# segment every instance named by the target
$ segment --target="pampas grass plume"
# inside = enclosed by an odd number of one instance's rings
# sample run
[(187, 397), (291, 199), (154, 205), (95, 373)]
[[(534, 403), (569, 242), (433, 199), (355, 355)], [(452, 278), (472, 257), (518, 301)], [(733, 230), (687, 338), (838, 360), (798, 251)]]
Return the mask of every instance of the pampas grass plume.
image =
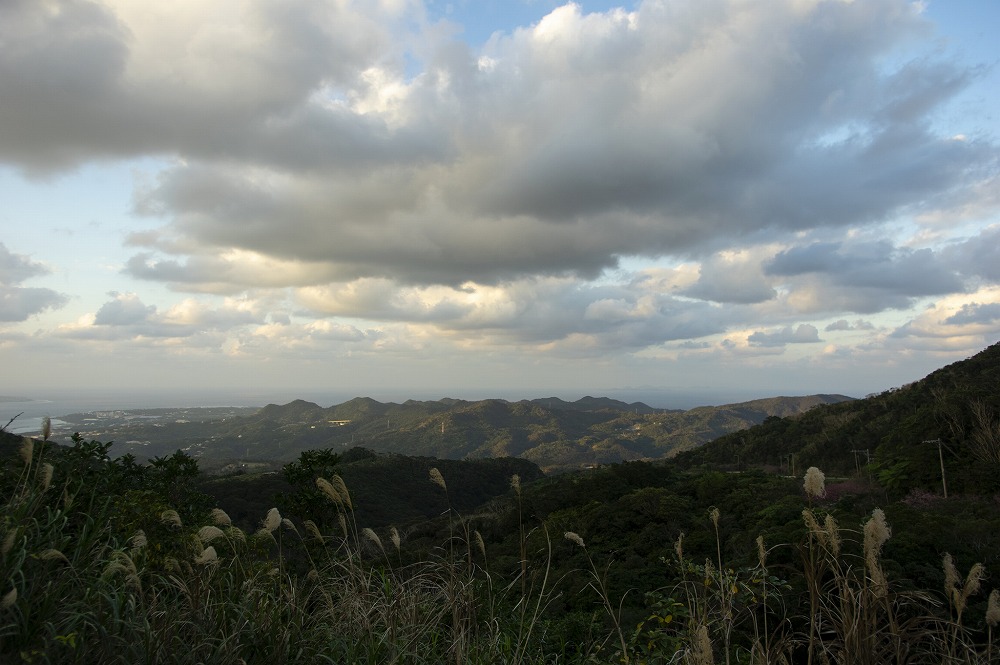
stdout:
[(215, 526), (208, 525), (200, 528), (197, 535), (202, 544), (206, 544), (225, 535), (222, 530)]
[(16, 587), (12, 587), (12, 588), (9, 592), (5, 594), (0, 602), (0, 609), (7, 609), (13, 606), (17, 599), (18, 595)]
[(691, 662), (697, 665), (713, 665), (714, 663), (711, 640), (709, 636), (707, 625), (702, 624), (697, 630), (692, 646), (691, 657)]
[(140, 529), (130, 538), (129, 543), (130, 547), (134, 549), (140, 549), (146, 546), (148, 541), (144, 531)]
[(943, 568), (945, 577), (944, 588), (946, 596), (950, 601), (953, 600), (956, 587), (961, 583), (961, 578), (954, 563), (953, 556), (949, 553), (945, 553), (943, 557)]
[(353, 506), (349, 491), (343, 479), (338, 475), (334, 475), (332, 483), (335, 489), (339, 495), (343, 504), (350, 510), (353, 510)]
[(19, 448), (19, 453), (25, 465), (30, 465), (33, 457), (34, 444), (34, 440), (28, 437), (23, 437), (21, 445)]
[(341, 506), (343, 503), (340, 495), (330, 482), (324, 478), (318, 476), (315, 481), (316, 486), (323, 494), (337, 505)]
[(399, 553), (401, 542), (399, 532), (395, 526), (391, 526), (389, 531), (390, 539), (395, 548)]
[(989, 626), (994, 627), (1000, 622), (1000, 590), (994, 588), (989, 595), (985, 620)]
[(511, 478), (511, 487), (519, 497), (521, 493), (521, 484), (519, 474), (513, 474)]
[(384, 548), (378, 535), (371, 528), (365, 527), (362, 531), (362, 533), (365, 537), (373, 542), (384, 552)]
[(48, 415), (42, 418), (41, 428), (41, 432), (43, 441), (47, 441), (51, 435), (51, 419)]
[(978, 593), (981, 587), (981, 583), (985, 575), (985, 569), (982, 563), (977, 563), (973, 565), (968, 574), (962, 589), (962, 594), (963, 604), (969, 597)]
[(263, 523), (263, 528), (272, 533), (281, 525), (281, 515), (277, 508), (271, 508), (268, 512)]
[(485, 543), (481, 534), (478, 530), (474, 530), (474, 537), (476, 544), (485, 560), (486, 556), (486, 550)]
[(888, 584), (880, 565), (879, 558), (882, 547), (891, 535), (891, 530), (885, 519), (884, 511), (877, 508), (873, 511), (872, 516), (864, 526), (864, 538), (863, 547), (866, 565), (877, 597), (885, 597), (888, 590)]
[(201, 554), (194, 559), (194, 563), (201, 565), (216, 563), (218, 559), (217, 553), (214, 546), (208, 546)]
[(431, 468), (429, 473), (431, 481), (437, 485), (444, 490), (447, 491), (447, 487), (444, 478), (439, 470), (435, 467)]
[(303, 523), (307, 533), (316, 539), (322, 541), (323, 539), (322, 534), (317, 526), (314, 521), (307, 519)]
[(864, 550), (866, 557), (876, 561), (883, 545), (891, 536), (891, 530), (886, 521), (884, 511), (878, 508), (873, 510), (872, 516), (864, 526)]
[(160, 517), (161, 522), (168, 525), (178, 527), (182, 527), (182, 522), (180, 517), (176, 510), (168, 509), (161, 512)]
[(231, 526), (231, 519), (225, 511), (219, 508), (213, 508), (210, 514), (212, 521), (217, 526)]
[(54, 548), (50, 548), (43, 551), (34, 556), (40, 560), (58, 560), (68, 564), (70, 563), (68, 558), (60, 551)]
[(834, 556), (838, 556), (840, 551), (841, 542), (840, 531), (837, 523), (831, 514), (827, 514), (824, 521), (825, 531), (827, 535), (829, 549)]
[(563, 535), (566, 539), (571, 541), (581, 547), (585, 547), (585, 543), (581, 536), (574, 532), (568, 531)]
[(53, 477), (54, 469), (53, 465), (49, 463), (44, 463), (42, 467), (41, 482), (41, 487), (43, 492), (47, 491), (50, 486)]
[(826, 496), (825, 483), (825, 476), (823, 472), (816, 467), (809, 467), (804, 477), (804, 489), (807, 495), (812, 498), (822, 498)]

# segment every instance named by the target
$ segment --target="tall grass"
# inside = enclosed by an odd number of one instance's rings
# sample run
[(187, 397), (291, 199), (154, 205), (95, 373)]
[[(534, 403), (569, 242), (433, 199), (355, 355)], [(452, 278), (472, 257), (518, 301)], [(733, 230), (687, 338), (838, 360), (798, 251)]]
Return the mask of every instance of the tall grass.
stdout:
[[(357, 524), (350, 492), (339, 476), (315, 482), (338, 516), (332, 532), (270, 510), (252, 534), (235, 527), (222, 510), (182, 515), (160, 503), (132, 507), (136, 516), (121, 520), (121, 496), (97, 491), (48, 458), (45, 441), (25, 440), (3, 485), (0, 560), (0, 663), (224, 663), (645, 663), (990, 663), (995, 657), (992, 629), (1000, 620), (1000, 599), (991, 592), (983, 625), (970, 626), (969, 602), (982, 588), (982, 567), (974, 563), (963, 577), (951, 557), (944, 558), (945, 591), (899, 591), (886, 573), (881, 551), (892, 533), (881, 510), (851, 530), (813, 504), (822, 492), (814, 470), (799, 542), (766, 546), (762, 537), (747, 546), (754, 560), (743, 561), (725, 546), (726, 516), (712, 508), (704, 522), (715, 552), (697, 562), (685, 553), (683, 536), (677, 538), (674, 557), (664, 561), (677, 580), (671, 588), (648, 590), (647, 618), (633, 629), (623, 618), (622, 600), (607, 581), (612, 564), (595, 562), (582, 534), (566, 532), (586, 560), (582, 593), (592, 594), (604, 618), (584, 642), (567, 651), (550, 631), (550, 605), (573, 586), (551, 575), (555, 549), (546, 522), (528, 530), (520, 510), (520, 482), (513, 479), (511, 509), (517, 511), (517, 563), (509, 570), (491, 571), (486, 543), (474, 524), (451, 508), (444, 476), (434, 472), (428, 480), (444, 490), (448, 538), (426, 558), (402, 557), (408, 545), (396, 528), (380, 532)], [(776, 570), (768, 555), (779, 549), (800, 551), (800, 569)]]

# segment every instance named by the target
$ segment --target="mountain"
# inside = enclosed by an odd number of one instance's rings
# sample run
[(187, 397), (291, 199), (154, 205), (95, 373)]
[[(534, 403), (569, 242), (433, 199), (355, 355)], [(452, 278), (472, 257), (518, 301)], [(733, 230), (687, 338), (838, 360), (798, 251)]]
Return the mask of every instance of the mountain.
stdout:
[(547, 471), (561, 471), (623, 461), (666, 457), (704, 444), (717, 437), (762, 423), (768, 417), (799, 414), (817, 405), (851, 399), (840, 395), (816, 395), (803, 397), (778, 397), (715, 407), (702, 407), (688, 411), (656, 409), (640, 402), (628, 403), (604, 397), (587, 397), (571, 402), (554, 397), (513, 402), (497, 399), (470, 401), (448, 398), (430, 401), (408, 400), (400, 404), (359, 397), (325, 408), (310, 401), (296, 400), (283, 405), (271, 404), (247, 414), (232, 414), (213, 420), (168, 411), (132, 419), (124, 411), (117, 420), (99, 423), (84, 413), (69, 419), (89, 438), (115, 441), (114, 454), (134, 453), (140, 460), (170, 454), (179, 448), (201, 459), (203, 468), (272, 469), (308, 450), (327, 448), (342, 450), (358, 446), (378, 452), (449, 459), (519, 457), (534, 462)]
[(573, 402), (567, 402), (557, 397), (541, 398), (523, 401), (549, 409), (556, 409), (580, 411), (593, 411), (606, 410), (629, 411), (645, 414), (660, 412), (665, 410), (651, 407), (641, 402), (627, 403), (610, 398), (585, 396)]
[(819, 406), (793, 418), (773, 418), (739, 433), (725, 435), (704, 446), (678, 456), (678, 463), (687, 468), (698, 466), (743, 468), (757, 466), (797, 474), (814, 465), (828, 473), (851, 474), (867, 468), (890, 495), (917, 489), (943, 491), (942, 474), (951, 492), (1000, 490), (1000, 344), (995, 344), (969, 359), (950, 364), (913, 383), (862, 399)]
[[(512, 402), (496, 399), (471, 402), (457, 400), (385, 404), (363, 397), (327, 409), (328, 422), (338, 422), (340, 439), (350, 433), (352, 443), (375, 451), (450, 459), (467, 459), (511, 456), (531, 460), (547, 471), (572, 469), (619, 461), (666, 457), (702, 444), (726, 433), (745, 429), (770, 417), (799, 414), (818, 405), (852, 399), (841, 395), (816, 395), (804, 397), (777, 397), (718, 407), (702, 407), (688, 411), (658, 410), (641, 403), (630, 404), (607, 398), (586, 397), (572, 402), (549, 398)], [(276, 418), (285, 422), (280, 412), (270, 410), (257, 416), (263, 424)], [(298, 414), (300, 406), (289, 410)]]
[(818, 406), (852, 401), (850, 397), (839, 395), (813, 395), (804, 397), (774, 397), (715, 407), (698, 407), (687, 411), (673, 412), (649, 419), (647, 424), (639, 431), (653, 439), (653, 445), (662, 455), (673, 456), (683, 451), (693, 449), (726, 434), (742, 431), (762, 423), (768, 418), (780, 418), (798, 416)]

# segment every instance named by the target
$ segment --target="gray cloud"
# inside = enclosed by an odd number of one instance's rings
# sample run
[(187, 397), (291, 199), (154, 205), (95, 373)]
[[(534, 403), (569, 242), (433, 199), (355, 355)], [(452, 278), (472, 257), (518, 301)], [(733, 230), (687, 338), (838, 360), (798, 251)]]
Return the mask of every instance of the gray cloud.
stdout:
[(21, 286), (21, 283), (33, 277), (44, 275), (50, 272), (43, 265), (32, 261), (28, 257), (13, 253), (0, 241), (0, 322), (21, 322), (48, 309), (58, 309), (67, 303), (66, 296), (47, 288)]
[(32, 277), (46, 274), (50, 272), (41, 264), (31, 261), (28, 257), (13, 253), (0, 241), (0, 284), (18, 284)]
[(987, 281), (993, 283), (1000, 283), (1000, 225), (994, 225), (981, 231), (978, 235), (959, 244), (945, 249), (944, 254), (963, 275)]
[(726, 259), (716, 256), (702, 262), (699, 280), (682, 293), (686, 296), (725, 303), (753, 304), (773, 299), (777, 294), (774, 288), (762, 272), (760, 261), (751, 257), (742, 257), (735, 259)]
[(899, 309), (909, 307), (916, 298), (965, 291), (966, 287), (957, 266), (945, 254), (929, 249), (913, 249), (894, 246), (889, 240), (856, 240), (813, 243), (779, 252), (763, 269), (767, 275), (789, 278), (792, 286), (810, 292), (808, 303), (801, 308), (805, 311), (848, 311), (872, 313), (894, 308)]
[[(928, 28), (909, 2), (821, 3), (806, 11), (791, 1), (739, 12), (733, 3), (640, 3), (635, 11), (582, 15), (571, 6), (562, 7), (532, 28), (496, 35), (480, 52), (446, 39), (436, 25), (421, 33), (406, 32), (420, 17), (369, 4), (342, 6), (305, 0), (253, 4), (224, 17), (209, 3), (170, 3), (148, 14), (158, 21), (155, 30), (125, 4), (114, 11), (98, 3), (66, 0), (57, 14), (40, 4), (21, 0), (0, 7), (0, 86), (9, 100), (0, 110), (0, 160), (38, 172), (110, 156), (177, 155), (183, 159), (136, 196), (136, 210), (169, 218), (161, 232), (132, 237), (142, 251), (128, 265), (129, 274), (190, 290), (234, 293), (253, 286), (296, 286), (376, 276), (413, 284), (502, 283), (528, 276), (571, 275), (593, 278), (625, 256), (694, 255), (771, 233), (878, 222), (907, 207), (924, 206), (986, 176), (998, 152), (992, 143), (947, 140), (929, 130), (931, 116), (977, 75), (945, 60), (917, 59), (886, 73), (884, 56)], [(708, 273), (691, 294), (723, 302), (754, 303), (772, 297), (766, 282), (738, 284)], [(293, 270), (269, 274), (217, 258), (232, 248), (316, 269), (312, 283)], [(859, 287), (885, 288), (881, 275), (860, 276)], [(901, 282), (890, 289), (905, 298), (909, 286)]]
[(759, 331), (749, 335), (747, 339), (751, 346), (768, 347), (779, 347), (787, 344), (808, 343), (815, 343), (820, 342), (818, 331), (814, 326), (807, 324), (802, 324), (793, 329), (789, 326), (773, 332), (763, 332)]
[(108, 325), (115, 326), (132, 325), (147, 321), (156, 311), (156, 307), (144, 305), (135, 294), (122, 294), (114, 293), (109, 293), (114, 299), (105, 303), (97, 312), (94, 321), (94, 325)]
[(874, 326), (871, 322), (859, 319), (853, 323), (849, 322), (845, 319), (841, 319), (827, 325), (824, 329), (826, 332), (839, 331), (866, 330), (873, 330)]
[(63, 306), (67, 300), (65, 296), (49, 289), (25, 287), (11, 287), (4, 285), (0, 285), (0, 322), (21, 322), (48, 309), (56, 309)]
[(944, 323), (954, 325), (979, 324), (988, 324), (1000, 321), (1000, 303), (993, 303), (983, 304), (975, 303), (973, 304), (963, 305), (959, 312), (945, 319)]
[(0, 158), (36, 171), (65, 168), (95, 158), (153, 153), (240, 159), (305, 167), (315, 165), (321, 154), (324, 164), (368, 159), (385, 151), (386, 123), (360, 115), (334, 111), (317, 116), (312, 99), (318, 92), (357, 87), (366, 68), (383, 60), (392, 41), (384, 24), (392, 19), (369, 6), (366, 14), (349, 7), (305, 0), (252, 3), (235, 12), (223, 6), (178, 2), (153, 8), (74, 0), (60, 0), (57, 12), (44, 3), (16, 0), (0, 5), (0, 84), (7, 100), (0, 113)]

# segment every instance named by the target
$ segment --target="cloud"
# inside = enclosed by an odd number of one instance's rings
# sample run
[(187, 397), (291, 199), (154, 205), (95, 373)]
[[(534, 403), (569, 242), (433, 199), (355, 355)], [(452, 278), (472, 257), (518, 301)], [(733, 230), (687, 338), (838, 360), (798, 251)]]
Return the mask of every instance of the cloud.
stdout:
[(520, 280), (500, 287), (468, 282), (457, 288), (434, 286), (410, 286), (383, 279), (365, 279), (324, 287), (300, 288), (297, 300), (314, 313), (342, 318), (393, 323), (407, 323), (411, 329), (422, 329), (434, 336), (494, 348), (520, 347), (575, 353), (584, 347), (594, 353), (611, 353), (682, 339), (700, 337), (724, 331), (734, 314), (703, 302), (674, 297), (657, 291), (655, 281), (626, 278), (619, 282), (593, 285), (566, 278), (541, 278)]
[(12, 253), (4, 243), (0, 242), (0, 283), (7, 284), (18, 284), (34, 276), (46, 275), (49, 271), (42, 264), (31, 261), (28, 257)]
[(945, 319), (943, 323), (955, 325), (974, 324), (978, 323), (985, 324), (991, 324), (1000, 321), (1000, 302), (983, 304), (975, 303), (962, 305), (961, 310)]
[(247, 328), (264, 323), (264, 315), (255, 302), (228, 300), (219, 305), (188, 298), (161, 312), (155, 306), (144, 304), (137, 294), (111, 292), (112, 300), (106, 302), (92, 315), (83, 317), (79, 322), (59, 328), (58, 334), (63, 337), (87, 340), (134, 340), (139, 338), (174, 339), (204, 338), (214, 340), (212, 344), (217, 344), (229, 334), (239, 334)]
[(145, 306), (134, 293), (124, 294), (113, 292), (108, 295), (113, 296), (113, 300), (106, 302), (97, 312), (94, 319), (94, 325), (120, 326), (133, 325), (147, 321), (156, 311), (155, 306)]
[(963, 275), (991, 283), (1000, 283), (1000, 225), (994, 224), (982, 230), (975, 236), (945, 250), (946, 255)]
[(860, 319), (852, 323), (847, 321), (846, 319), (840, 319), (828, 325), (823, 329), (827, 332), (839, 331), (866, 330), (873, 330), (875, 326), (871, 322)]
[(801, 312), (839, 312), (846, 311), (873, 313), (891, 309), (904, 309), (912, 305), (917, 298), (965, 291), (966, 287), (958, 266), (943, 253), (929, 248), (917, 249), (896, 246), (887, 239), (850, 239), (842, 241), (819, 242), (793, 247), (778, 253), (765, 266), (764, 271), (767, 276), (788, 279), (789, 303)]
[(686, 296), (724, 303), (750, 304), (763, 302), (776, 297), (777, 292), (762, 271), (760, 258), (747, 250), (723, 252), (715, 255), (702, 262), (698, 281), (682, 292)]
[(1000, 287), (990, 286), (969, 294), (958, 294), (942, 298), (891, 332), (888, 342), (893, 346), (920, 349), (936, 352), (953, 352), (957, 349), (975, 351), (1000, 340)]
[(802, 324), (793, 329), (789, 326), (773, 332), (756, 332), (750, 335), (747, 339), (751, 346), (768, 347), (780, 347), (787, 344), (814, 343), (820, 342), (817, 329), (809, 324)]
[(67, 303), (67, 297), (51, 289), (36, 287), (22, 287), (21, 283), (33, 277), (48, 274), (49, 270), (39, 263), (31, 261), (28, 257), (12, 253), (4, 243), (0, 242), (0, 322), (20, 322), (49, 309), (58, 309)]
[[(139, 251), (127, 265), (129, 274), (193, 292), (237, 294), (245, 289), (296, 287), (378, 279), (419, 286), (499, 285), (527, 278), (574, 276), (592, 279), (619, 265), (623, 257), (706, 256), (775, 234), (869, 224), (944, 198), (985, 179), (998, 150), (991, 142), (948, 140), (932, 133), (930, 119), (977, 75), (942, 58), (913, 59), (894, 70), (885, 66), (893, 53), (929, 30), (915, 5), (900, 0), (851, 3), (783, 1), (749, 8), (734, 0), (706, 3), (640, 2), (634, 10), (586, 14), (569, 3), (531, 26), (496, 35), (480, 49), (455, 42), (441, 25), (428, 24), (418, 3), (230, 3), (174, 2), (152, 8), (111, 0), (104, 2), (6, 3), (1, 11), (0, 85), (10, 99), (0, 112), (0, 160), (40, 174), (111, 156), (176, 155), (150, 186), (136, 190), (136, 211), (165, 218), (160, 230), (131, 237)], [(708, 260), (692, 295), (718, 302), (757, 303), (774, 296), (761, 274), (743, 282), (718, 258)], [(901, 283), (893, 293), (908, 298)]]

